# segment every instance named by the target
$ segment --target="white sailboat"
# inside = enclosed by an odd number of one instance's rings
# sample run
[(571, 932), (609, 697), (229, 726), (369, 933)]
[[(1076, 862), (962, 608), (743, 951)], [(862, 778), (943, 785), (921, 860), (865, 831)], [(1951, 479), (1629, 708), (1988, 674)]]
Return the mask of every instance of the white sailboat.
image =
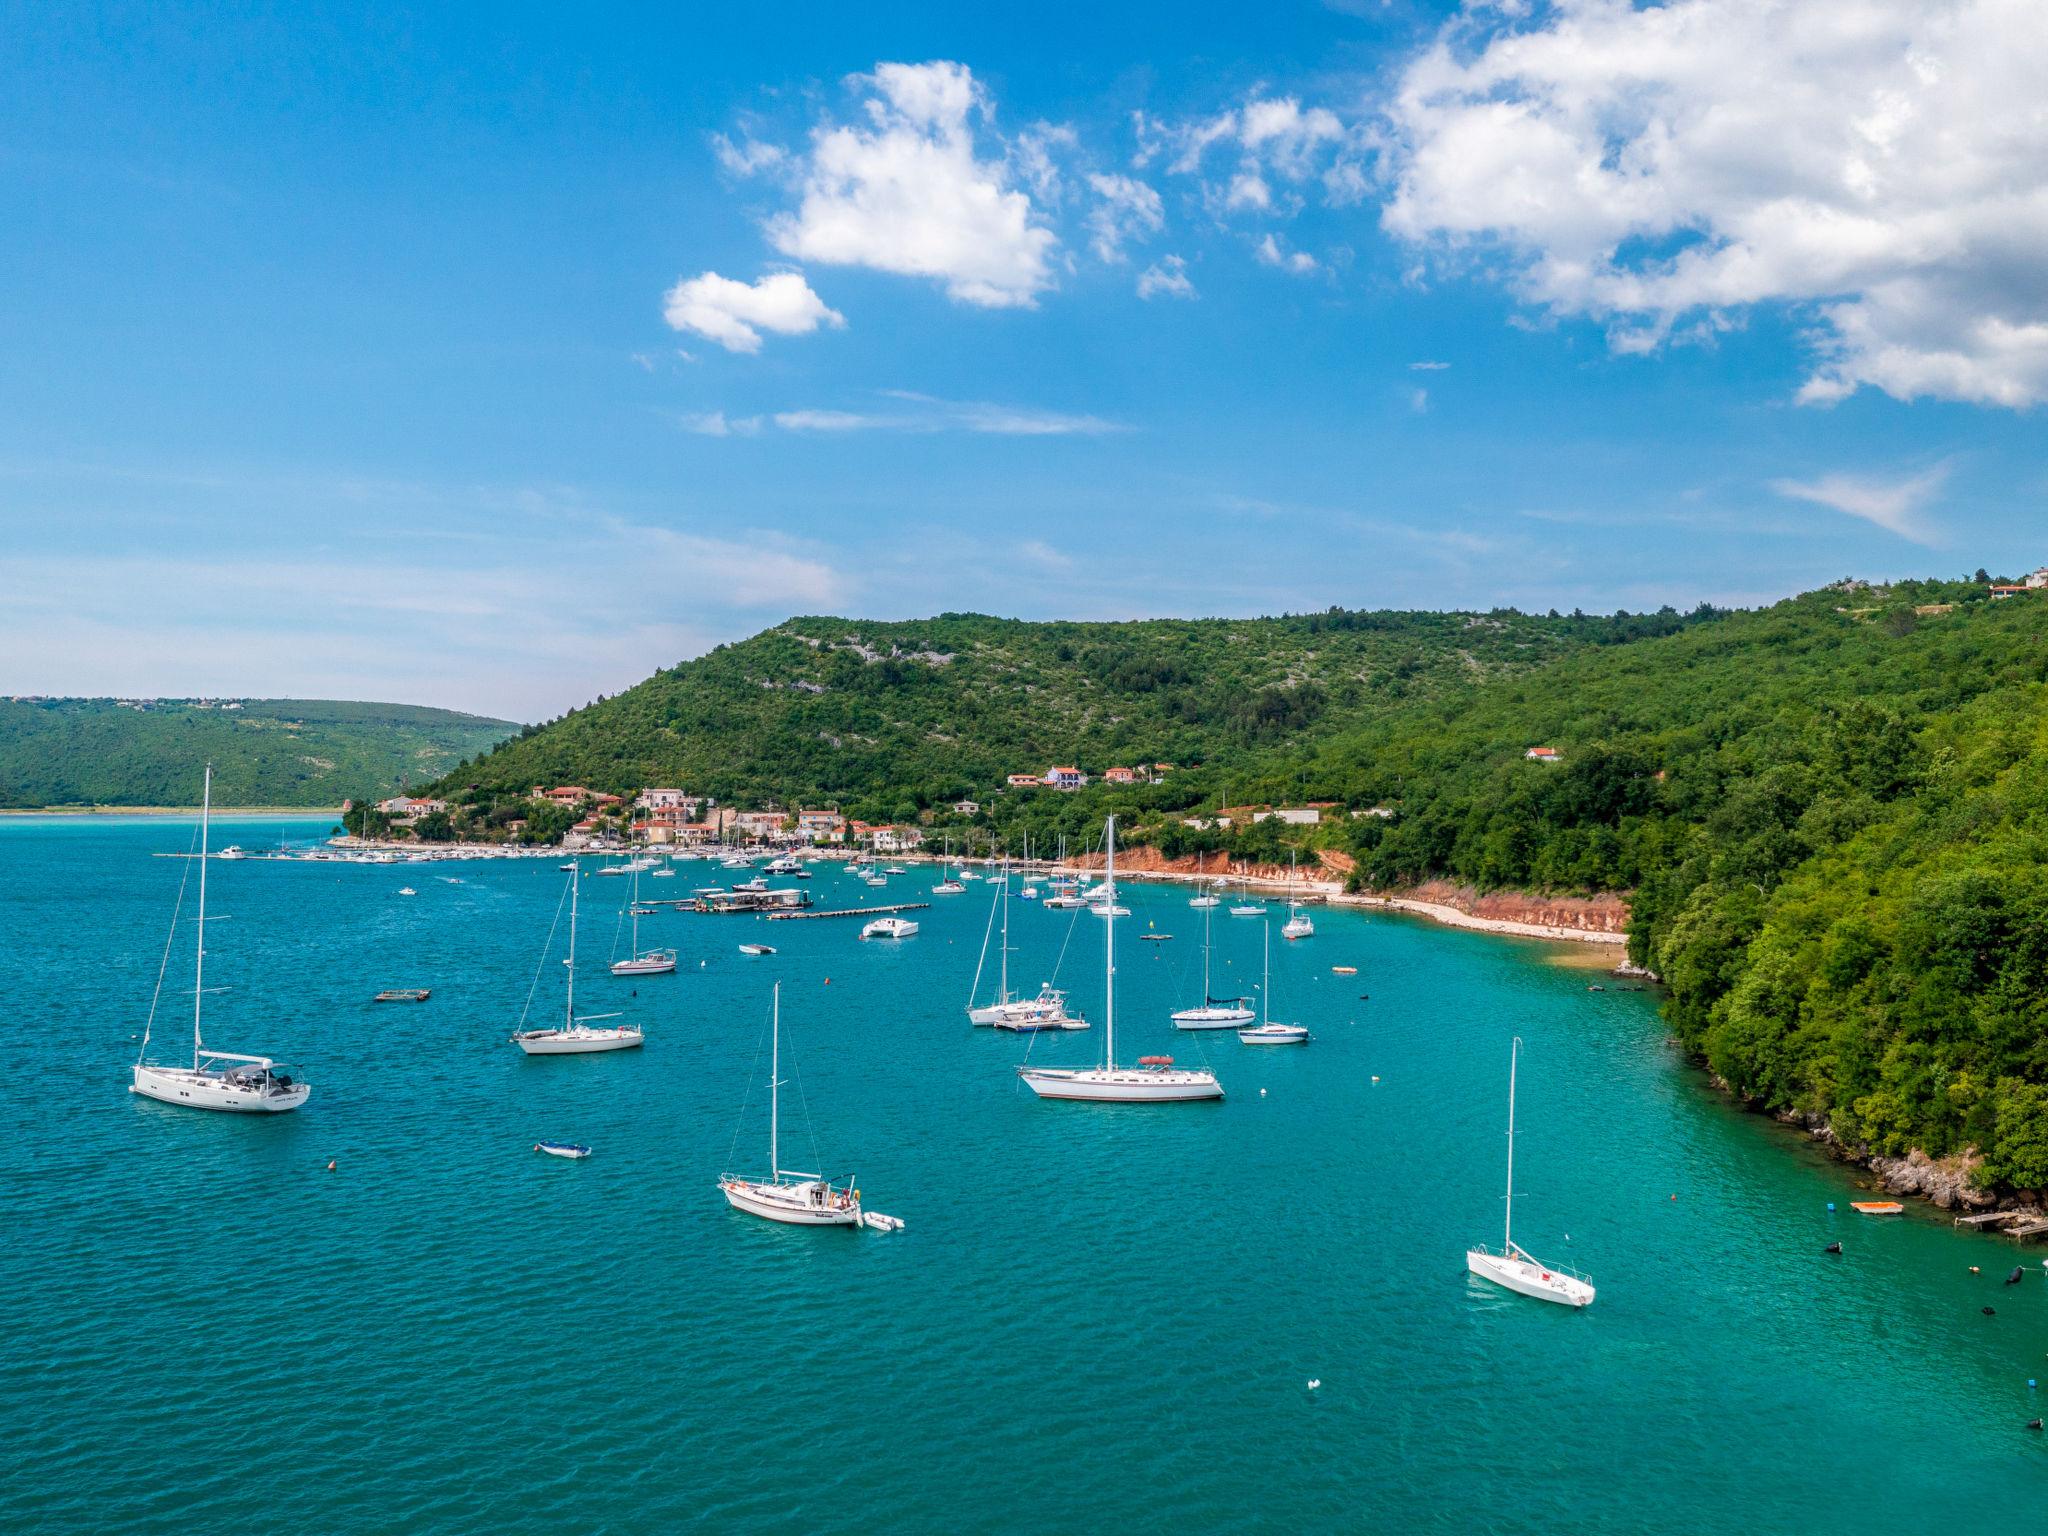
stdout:
[(1214, 902), (1204, 910), (1204, 934), (1202, 980), (1204, 1001), (1200, 1006), (1174, 1011), (1170, 1016), (1176, 1028), (1184, 1031), (1223, 1029), (1235, 1029), (1253, 1022), (1254, 1015), (1241, 998), (1216, 998), (1211, 992), (1212, 927)]
[(1264, 930), (1264, 973), (1261, 991), (1261, 1007), (1262, 1021), (1254, 1027), (1238, 1029), (1238, 1037), (1241, 1043), (1257, 1045), (1306, 1044), (1310, 1037), (1306, 1026), (1272, 1021), (1271, 1014), (1270, 924)]
[(677, 952), (670, 947), (641, 951), (638, 945), (638, 923), (643, 911), (639, 903), (638, 890), (639, 874), (635, 871), (628, 905), (631, 923), (631, 942), (629, 958), (612, 963), (609, 968), (614, 976), (637, 976), (673, 973), (677, 967)]
[[(1088, 1028), (1085, 1020), (1067, 1014), (1065, 993), (1044, 982), (1037, 996), (1029, 999), (1012, 993), (1008, 983), (1009, 926), (1010, 910), (1007, 868), (1001, 878), (991, 881), (993, 895), (989, 923), (966, 1010), (972, 1024), (1022, 1032), (1045, 1030), (1078, 1030)], [(998, 909), (1001, 915), (998, 985), (995, 1001), (980, 1007), (974, 1003), (985, 963), (990, 938), (995, 934)]]
[(779, 982), (773, 991), (770, 1090), (770, 1153), (767, 1179), (748, 1180), (729, 1173), (721, 1176), (718, 1186), (732, 1208), (776, 1222), (814, 1226), (859, 1226), (863, 1221), (860, 1193), (852, 1176), (836, 1181), (819, 1174), (781, 1170), (779, 1155)]
[(1249, 895), (1248, 880), (1241, 880), (1239, 898), (1229, 909), (1231, 917), (1264, 916), (1267, 910), (1263, 902), (1254, 899)]
[(1290, 849), (1289, 917), (1282, 929), (1282, 937), (1291, 941), (1314, 936), (1315, 930), (1313, 922), (1307, 914), (1302, 911), (1294, 893), (1294, 883), (1296, 878), (1295, 855)]
[(1523, 1295), (1575, 1307), (1587, 1306), (1595, 1299), (1595, 1287), (1582, 1276), (1546, 1265), (1519, 1247), (1512, 1238), (1512, 1216), (1516, 1078), (1520, 1040), (1515, 1036), (1511, 1049), (1506, 1206), (1503, 1245), (1498, 1253), (1482, 1245), (1468, 1251), (1468, 1272)]
[(1221, 899), (1213, 890), (1203, 891), (1190, 898), (1188, 904), (1191, 908), (1202, 909), (1210, 909), (1221, 905)]
[[(200, 836), (198, 912), (194, 964), (193, 1054), (190, 1068), (146, 1063), (156, 1004), (155, 997), (132, 1072), (130, 1092), (167, 1103), (227, 1112), (279, 1113), (296, 1109), (308, 1100), (311, 1086), (278, 1070), (273, 1058), (206, 1049), (203, 1042), (204, 959), (211, 767), (208, 763), (204, 775)], [(167, 939), (165, 960), (176, 937), (175, 912), (171, 937)], [(161, 966), (157, 991), (161, 997)]]
[[(1101, 1068), (1077, 1069), (1019, 1067), (1019, 1075), (1038, 1097), (1099, 1102), (1157, 1102), (1220, 1099), (1224, 1093), (1215, 1075), (1208, 1070), (1175, 1069), (1172, 1057), (1140, 1057), (1136, 1067), (1118, 1067), (1115, 1062), (1114, 1010), (1115, 996), (1115, 913), (1105, 913), (1105, 1054)], [(1114, 816), (1108, 817), (1105, 828), (1105, 885), (1114, 888)]]
[[(569, 874), (570, 922), (566, 967), (567, 981), (564, 1023), (557, 1028), (516, 1030), (509, 1040), (528, 1055), (585, 1054), (636, 1048), (644, 1044), (644, 1032), (635, 1026), (592, 1027), (603, 1019), (620, 1017), (618, 1013), (577, 1017), (574, 1000), (575, 952), (578, 906), (578, 875), (573, 863)], [(524, 1009), (520, 1024), (526, 1022)], [(530, 989), (528, 1007), (533, 998)]]

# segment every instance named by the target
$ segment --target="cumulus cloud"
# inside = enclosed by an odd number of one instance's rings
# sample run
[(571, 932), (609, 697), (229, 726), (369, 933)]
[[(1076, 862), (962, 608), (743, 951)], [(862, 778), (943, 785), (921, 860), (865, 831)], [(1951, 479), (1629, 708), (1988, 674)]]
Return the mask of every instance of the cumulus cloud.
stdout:
[(1836, 473), (1810, 480), (1780, 479), (1771, 482), (1771, 488), (1782, 496), (1823, 506), (1870, 522), (1910, 541), (1925, 544), (1934, 542), (1919, 515), (1945, 484), (1950, 466), (1945, 463), (1915, 475), (1890, 480)]
[(1287, 250), (1277, 237), (1268, 232), (1254, 247), (1255, 257), (1263, 264), (1297, 275), (1307, 275), (1317, 270), (1318, 264), (1314, 257), (1305, 252)]
[(1641, 9), (1625, 0), (1559, 0), (1539, 11), (1474, 13), (1455, 22), (1403, 72), (1388, 110), (1394, 189), (1382, 216), (1391, 233), (1448, 257), (1499, 261), (1524, 299), (1555, 314), (1603, 321), (1620, 351), (1651, 351), (1671, 337), (1734, 323), (1749, 306), (1788, 304), (1811, 321), (1815, 362), (1799, 398), (1824, 404), (1871, 385), (1901, 399), (1929, 396), (2018, 407), (2048, 399), (2048, 116), (2038, 106), (2048, 70), (2048, 33), (2035, 0), (1674, 0)]
[(784, 335), (813, 333), (820, 325), (844, 326), (844, 317), (825, 305), (800, 274), (788, 272), (770, 274), (750, 284), (707, 271), (697, 277), (680, 281), (664, 296), (664, 318), (673, 329), (699, 334), (734, 352), (754, 354), (760, 350), (763, 330)]
[(1146, 300), (1161, 297), (1192, 299), (1197, 297), (1197, 291), (1186, 273), (1186, 261), (1178, 255), (1166, 255), (1141, 273), (1135, 286), (1139, 299)]
[[(803, 434), (843, 434), (872, 431), (922, 434), (956, 432), (1004, 436), (1099, 436), (1126, 430), (1121, 424), (1098, 416), (971, 401), (951, 401), (908, 391), (884, 391), (884, 397), (900, 403), (899, 408), (876, 411), (853, 411), (831, 408), (797, 408), (774, 413), (766, 419), (779, 431)], [(740, 421), (729, 424), (730, 433), (743, 430)], [(758, 418), (744, 419), (758, 427)]]
[(1158, 192), (1145, 182), (1121, 175), (1090, 174), (1087, 183), (1098, 199), (1087, 219), (1093, 252), (1104, 262), (1122, 261), (1124, 243), (1158, 233), (1164, 226), (1163, 202)]
[[(1240, 105), (1191, 122), (1171, 123), (1134, 114), (1139, 166), (1166, 152), (1168, 171), (1178, 175), (1202, 175), (1213, 151), (1226, 158), (1234, 152), (1236, 163), (1219, 187), (1209, 185), (1209, 201), (1227, 211), (1270, 211), (1282, 205), (1273, 188), (1276, 181), (1293, 187), (1320, 181), (1326, 204), (1341, 206), (1361, 201), (1372, 187), (1364, 162), (1373, 145), (1373, 129), (1345, 123), (1333, 110), (1319, 106), (1304, 107), (1297, 97), (1252, 95)], [(1299, 209), (1300, 196), (1290, 193), (1282, 211)]]
[(976, 124), (992, 117), (991, 104), (966, 65), (943, 61), (920, 64), (886, 63), (854, 81), (864, 91), (862, 124), (821, 124), (795, 171), (800, 197), (797, 208), (769, 220), (769, 241), (785, 256), (808, 262), (858, 266), (937, 280), (958, 301), (985, 307), (1030, 307), (1053, 280), (1050, 259), (1058, 239), (1041, 220), (1029, 193), (1014, 184), (1012, 168), (997, 139), (995, 155), (979, 154)]

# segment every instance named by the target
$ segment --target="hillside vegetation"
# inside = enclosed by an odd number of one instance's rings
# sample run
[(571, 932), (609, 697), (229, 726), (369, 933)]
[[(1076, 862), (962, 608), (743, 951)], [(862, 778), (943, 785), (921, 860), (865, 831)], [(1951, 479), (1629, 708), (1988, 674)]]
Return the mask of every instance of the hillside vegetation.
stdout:
[(139, 709), (110, 699), (0, 700), (0, 807), (186, 805), (197, 803), (203, 765), (213, 762), (215, 802), (228, 805), (332, 807), (351, 795), (390, 793), (429, 779), (519, 729), (515, 724), (451, 711), (397, 704), (299, 700), (244, 700), (233, 710), (190, 702), (154, 701)]
[[(1167, 855), (1226, 847), (1243, 858), (1283, 858), (1290, 842), (1353, 853), (1360, 883), (1386, 888), (1439, 877), (1479, 886), (1632, 893), (1631, 954), (1665, 977), (1672, 1027), (1731, 1089), (1756, 1104), (1828, 1127), (1845, 1147), (1877, 1154), (1977, 1152), (1982, 1183), (2048, 1189), (2048, 593), (1991, 603), (1981, 583), (1918, 582), (1877, 589), (1849, 583), (1751, 612), (1556, 620), (1518, 615), (1354, 614), (1180, 624), (1026, 625), (963, 616), (897, 626), (799, 619), (527, 734), (443, 782), (474, 801), (565, 778), (620, 791), (666, 781), (744, 801), (835, 802), (856, 816), (934, 819), (960, 842), (1084, 837), (1108, 808)], [(1182, 769), (1155, 786), (995, 793), (1003, 772), (1069, 761), (1092, 771), (1133, 759), (1175, 761)], [(1391, 808), (1392, 818), (1331, 815), (1318, 827), (1192, 825), (1225, 800)], [(930, 810), (963, 793), (987, 803), (972, 822)], [(1558, 747), (1557, 764), (1527, 760), (1532, 745)]]

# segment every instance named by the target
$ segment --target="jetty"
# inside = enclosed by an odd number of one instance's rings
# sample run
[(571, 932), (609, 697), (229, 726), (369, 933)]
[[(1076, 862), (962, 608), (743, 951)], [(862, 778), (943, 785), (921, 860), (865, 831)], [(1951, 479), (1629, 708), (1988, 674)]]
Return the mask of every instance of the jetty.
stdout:
[(740, 914), (782, 913), (792, 909), (809, 907), (813, 900), (807, 891), (792, 888), (757, 891), (736, 890), (707, 893), (686, 901), (674, 903), (677, 910), (723, 915)]
[(925, 909), (930, 906), (930, 902), (908, 902), (880, 906), (814, 911), (777, 911), (768, 914), (768, 921), (815, 920), (832, 918), (871, 917)]
[(1954, 1227), (1981, 1230), (1992, 1227), (2016, 1242), (2025, 1242), (2033, 1238), (2048, 1234), (2048, 1216), (2026, 1210), (2002, 1210), (1991, 1212), (1973, 1213), (1956, 1216), (1953, 1221)]

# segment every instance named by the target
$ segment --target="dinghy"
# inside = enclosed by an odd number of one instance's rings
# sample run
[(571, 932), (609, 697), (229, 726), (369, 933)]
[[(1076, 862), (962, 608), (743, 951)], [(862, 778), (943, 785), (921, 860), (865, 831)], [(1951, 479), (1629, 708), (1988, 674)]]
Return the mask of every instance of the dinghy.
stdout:
[(534, 1144), (534, 1150), (548, 1155), (573, 1160), (587, 1158), (591, 1153), (591, 1148), (586, 1145), (553, 1141), (542, 1141)]

